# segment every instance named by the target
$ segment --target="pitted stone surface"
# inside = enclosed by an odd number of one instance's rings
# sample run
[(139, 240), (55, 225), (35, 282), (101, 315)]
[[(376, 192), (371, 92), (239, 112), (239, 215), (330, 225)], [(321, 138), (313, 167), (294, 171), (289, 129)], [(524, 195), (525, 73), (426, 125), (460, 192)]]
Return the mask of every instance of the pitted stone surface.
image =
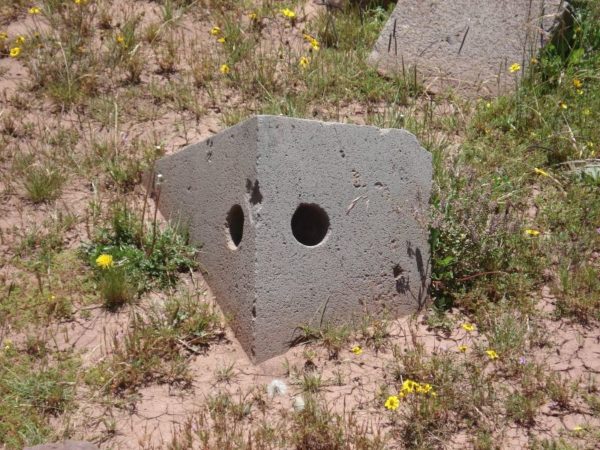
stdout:
[(80, 441), (67, 440), (60, 442), (37, 445), (33, 447), (27, 447), (23, 450), (98, 450), (98, 447), (88, 442)]
[(395, 316), (413, 313), (425, 302), (428, 283), (429, 251), (425, 220), (432, 179), (431, 155), (420, 146), (413, 135), (405, 131), (269, 116), (257, 116), (159, 161), (156, 166), (157, 178), (161, 178), (159, 208), (170, 220), (178, 220), (187, 225), (193, 242), (202, 244), (200, 257), (208, 281), (225, 313), (232, 317), (232, 327), (246, 351), (254, 361), (260, 362), (285, 351), (298, 333), (298, 326), (349, 321), (365, 313), (378, 314), (385, 310)]
[(497, 95), (514, 88), (519, 74), (511, 73), (508, 69), (514, 62), (526, 67), (542, 46), (548, 43), (566, 10), (566, 2), (562, 0), (400, 0), (384, 28), (368, 61), (383, 72), (404, 75), (412, 79), (414, 67), (424, 77), (426, 86), (433, 91), (452, 86), (464, 92)]

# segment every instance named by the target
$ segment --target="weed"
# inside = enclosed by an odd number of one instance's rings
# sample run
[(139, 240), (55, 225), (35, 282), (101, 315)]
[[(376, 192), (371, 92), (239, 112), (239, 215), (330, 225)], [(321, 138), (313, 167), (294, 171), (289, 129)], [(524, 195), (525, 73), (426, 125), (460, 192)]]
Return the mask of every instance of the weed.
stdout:
[(389, 329), (389, 319), (385, 317), (381, 318), (372, 317), (368, 315), (363, 318), (361, 325), (361, 331), (362, 337), (367, 344), (372, 346), (377, 351), (382, 350), (386, 345), (390, 336)]
[(101, 270), (99, 276), (99, 290), (104, 301), (105, 307), (110, 310), (115, 310), (132, 300), (134, 296), (134, 290), (130, 284), (124, 268), (122, 267), (116, 267), (105, 270)]
[(535, 419), (542, 402), (542, 398), (538, 395), (531, 396), (523, 394), (519, 392), (515, 392), (508, 395), (505, 406), (508, 417), (515, 421), (517, 423), (524, 426), (531, 426), (535, 423)]
[(63, 359), (57, 362), (53, 362), (39, 354), (32, 356), (16, 350), (10, 351), (3, 350), (0, 355), (0, 442), (11, 448), (21, 448), (25, 445), (41, 443), (52, 435), (51, 419), (61, 414), (71, 407), (74, 399), (75, 371), (77, 361), (68, 355), (63, 355)]
[(574, 393), (574, 388), (571, 383), (570, 383), (558, 374), (552, 373), (547, 377), (546, 384), (546, 390), (551, 400), (561, 409), (568, 409), (573, 401)]
[(112, 213), (112, 222), (110, 228), (102, 228), (98, 230), (93, 242), (83, 248), (83, 253), (93, 266), (100, 254), (107, 254), (111, 256), (120, 270), (111, 272), (106, 288), (114, 292), (125, 293), (129, 284), (138, 293), (144, 292), (153, 286), (164, 287), (173, 286), (177, 278), (177, 273), (197, 267), (193, 258), (196, 252), (175, 229), (168, 227), (161, 231), (153, 224), (150, 232), (146, 233), (147, 224), (126, 207), (120, 205), (115, 207)]
[(314, 394), (319, 392), (322, 387), (322, 378), (321, 374), (314, 371), (309, 372), (304, 374), (301, 383), (303, 392)]
[[(222, 338), (224, 334), (221, 319), (212, 308), (197, 296), (183, 295), (169, 298), (162, 307), (157, 307), (144, 314), (134, 312), (131, 319), (130, 327), (124, 338), (113, 337), (112, 346), (112, 355), (110, 359), (88, 373), (86, 379), (89, 384), (102, 387), (110, 392), (119, 393), (131, 392), (149, 383), (153, 382), (188, 385), (189, 379), (186, 354), (190, 351), (196, 355), (206, 349), (211, 343)], [(230, 380), (233, 376), (233, 366), (229, 372), (225, 372)]]
[(35, 203), (47, 202), (57, 199), (61, 194), (65, 180), (64, 176), (55, 169), (44, 167), (34, 166), (27, 171), (24, 180), (24, 185), (29, 199)]
[(302, 342), (308, 342), (315, 341), (321, 343), (328, 350), (330, 359), (337, 359), (341, 350), (346, 346), (349, 341), (350, 333), (350, 329), (347, 325), (335, 326), (330, 324), (326, 324), (318, 329), (311, 327), (307, 325), (300, 328), (302, 333), (295, 341), (294, 344), (298, 344)]
[(230, 364), (219, 368), (218, 367), (215, 373), (215, 378), (218, 383), (226, 383), (228, 384), (234, 380), (235, 376), (234, 363)]

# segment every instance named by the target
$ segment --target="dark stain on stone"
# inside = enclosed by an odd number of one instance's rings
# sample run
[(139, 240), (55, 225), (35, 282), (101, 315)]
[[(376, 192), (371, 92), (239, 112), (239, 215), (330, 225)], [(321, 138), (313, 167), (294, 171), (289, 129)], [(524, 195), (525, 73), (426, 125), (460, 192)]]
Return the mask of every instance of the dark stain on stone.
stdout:
[(250, 196), (250, 204), (256, 205), (262, 203), (263, 197), (260, 191), (259, 185), (259, 181), (255, 180), (253, 184), (250, 179), (246, 179), (246, 188), (247, 192)]

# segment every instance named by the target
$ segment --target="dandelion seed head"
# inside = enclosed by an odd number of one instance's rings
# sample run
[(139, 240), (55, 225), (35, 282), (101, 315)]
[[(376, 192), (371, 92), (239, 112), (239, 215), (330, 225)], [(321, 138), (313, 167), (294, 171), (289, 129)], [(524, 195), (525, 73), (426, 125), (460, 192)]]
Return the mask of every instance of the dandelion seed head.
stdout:
[(305, 402), (304, 398), (300, 395), (294, 397), (292, 405), (295, 411), (298, 412), (303, 411), (305, 407)]

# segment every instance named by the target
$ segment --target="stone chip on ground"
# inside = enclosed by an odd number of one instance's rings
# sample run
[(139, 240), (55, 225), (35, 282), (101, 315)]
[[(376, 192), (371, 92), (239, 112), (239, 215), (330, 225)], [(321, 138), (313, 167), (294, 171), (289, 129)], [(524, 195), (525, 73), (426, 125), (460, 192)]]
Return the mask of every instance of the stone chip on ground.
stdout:
[(450, 86), (458, 89), (463, 93), (495, 95), (514, 89), (518, 73), (512, 73), (507, 69), (515, 62), (525, 68), (543, 45), (547, 44), (567, 9), (567, 3), (563, 0), (400, 0), (384, 28), (368, 60), (383, 73), (405, 75), (412, 78), (414, 66), (424, 78), (426, 89), (436, 92)]

